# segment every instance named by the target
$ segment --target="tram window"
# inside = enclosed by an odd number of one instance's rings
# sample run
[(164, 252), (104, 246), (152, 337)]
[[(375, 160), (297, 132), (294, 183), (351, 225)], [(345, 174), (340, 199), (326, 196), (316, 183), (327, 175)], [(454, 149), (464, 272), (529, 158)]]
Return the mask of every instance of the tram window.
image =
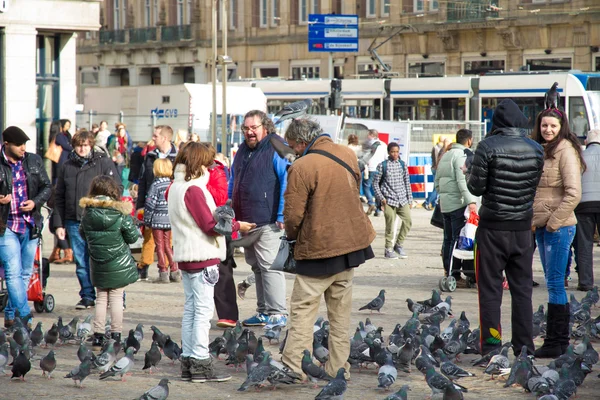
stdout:
[(578, 136), (583, 137), (587, 136), (587, 133), (589, 129), (588, 119), (588, 115), (587, 115), (584, 101), (582, 97), (576, 97), (572, 96), (574, 97), (569, 97), (569, 111), (568, 113), (570, 125), (571, 130)]
[(415, 114), (416, 104), (415, 100), (399, 100), (394, 100), (393, 113), (393, 120), (399, 121), (402, 120), (406, 121), (407, 120), (415, 120)]
[[(535, 123), (535, 120), (538, 113), (544, 110), (544, 101), (543, 97), (514, 97), (516, 98), (511, 98), (519, 107), (528, 120), (528, 128), (532, 129)], [(494, 110), (501, 101), (506, 98), (493, 98), (487, 97), (482, 99), (482, 115), (489, 112), (489, 110)], [(565, 102), (565, 98), (561, 96), (559, 108), (564, 109)]]

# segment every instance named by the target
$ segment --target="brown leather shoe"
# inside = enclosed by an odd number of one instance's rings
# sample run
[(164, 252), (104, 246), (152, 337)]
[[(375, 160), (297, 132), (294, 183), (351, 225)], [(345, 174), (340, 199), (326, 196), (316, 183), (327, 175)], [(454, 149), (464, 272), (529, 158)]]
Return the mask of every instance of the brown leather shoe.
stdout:
[(57, 247), (55, 247), (50, 255), (48, 259), (49, 263), (57, 263), (55, 262), (61, 259), (61, 249)]
[(72, 264), (73, 262), (73, 253), (72, 249), (65, 249), (64, 252), (64, 257), (60, 260), (55, 263), (66, 264)]

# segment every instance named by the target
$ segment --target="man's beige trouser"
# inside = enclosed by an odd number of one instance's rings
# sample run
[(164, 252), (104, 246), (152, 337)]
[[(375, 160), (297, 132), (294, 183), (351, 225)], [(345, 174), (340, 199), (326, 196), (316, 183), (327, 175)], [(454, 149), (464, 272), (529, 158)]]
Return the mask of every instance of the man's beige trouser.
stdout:
[(335, 377), (339, 368), (344, 367), (347, 372), (345, 378), (349, 378), (350, 365), (347, 361), (349, 356), (349, 329), (352, 299), (352, 283), (354, 272), (353, 268), (337, 274), (314, 277), (302, 275), (297, 275), (295, 280), (291, 297), (289, 331), (282, 357), (282, 361), (294, 371), (305, 377), (301, 367), (301, 360), (303, 356), (303, 350), (308, 349), (312, 354), (313, 328), (319, 308), (321, 297), (324, 293), (330, 327), (329, 346), (330, 357), (325, 366), (326, 373)]

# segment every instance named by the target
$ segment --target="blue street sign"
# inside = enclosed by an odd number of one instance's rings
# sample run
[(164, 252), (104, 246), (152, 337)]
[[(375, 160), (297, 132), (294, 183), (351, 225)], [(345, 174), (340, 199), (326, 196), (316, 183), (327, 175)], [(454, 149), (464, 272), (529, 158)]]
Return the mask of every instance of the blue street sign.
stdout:
[(358, 25), (358, 15), (318, 14), (310, 14), (308, 21), (309, 27), (308, 34), (309, 52), (358, 52), (358, 47), (359, 32)]

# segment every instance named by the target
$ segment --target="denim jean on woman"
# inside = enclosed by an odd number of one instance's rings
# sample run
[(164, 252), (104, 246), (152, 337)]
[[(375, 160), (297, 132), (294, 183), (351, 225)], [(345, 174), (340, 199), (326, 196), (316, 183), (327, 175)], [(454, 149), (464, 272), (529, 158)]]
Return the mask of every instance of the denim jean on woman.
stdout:
[(182, 357), (191, 357), (197, 359), (205, 359), (209, 358), (209, 352), (208, 348), (209, 340), (210, 321), (214, 312), (214, 287), (218, 280), (219, 275), (217, 266), (212, 266), (204, 269), (199, 272), (191, 273), (182, 270), (182, 280), (184, 291), (185, 300), (182, 323)]
[(576, 225), (562, 227), (554, 232), (548, 232), (545, 227), (536, 229), (536, 240), (540, 257), (545, 274), (546, 281), (549, 294), (549, 303), (563, 305), (568, 303), (567, 297), (564, 285), (566, 267), (571, 245), (576, 232)]
[(28, 302), (27, 295), (28, 285), (32, 274), (34, 258), (37, 244), (37, 239), (30, 240), (30, 228), (27, 227), (25, 233), (21, 234), (14, 233), (7, 227), (3, 236), (0, 236), (0, 263), (4, 266), (6, 283), (8, 294), (8, 303), (5, 309), (5, 319), (12, 320), (15, 318), (15, 311), (18, 310), (21, 317), (29, 316), (31, 312)]
[(79, 230), (80, 226), (79, 222), (72, 220), (67, 220), (65, 223), (65, 227), (69, 235), (76, 266), (76, 274), (81, 288), (79, 294), (80, 298), (95, 301), (96, 299), (95, 289), (91, 281), (90, 264), (90, 258), (87, 244), (81, 235)]

